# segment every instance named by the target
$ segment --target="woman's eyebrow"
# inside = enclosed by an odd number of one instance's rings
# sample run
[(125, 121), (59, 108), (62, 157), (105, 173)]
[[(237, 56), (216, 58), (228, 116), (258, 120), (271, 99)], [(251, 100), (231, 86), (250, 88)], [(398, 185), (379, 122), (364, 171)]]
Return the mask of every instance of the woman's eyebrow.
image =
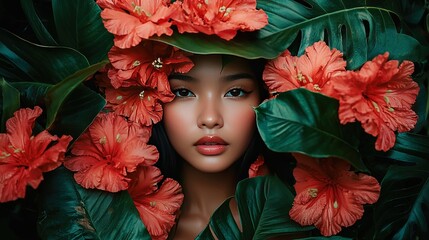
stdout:
[(170, 81), (170, 79), (174, 79), (188, 81), (196, 81), (196, 79), (192, 77), (187, 75), (177, 74), (170, 74), (168, 78)]
[(246, 73), (240, 73), (236, 74), (229, 75), (222, 77), (222, 80), (227, 81), (232, 81), (240, 79), (250, 79), (254, 80), (255, 78), (256, 77), (252, 74)]

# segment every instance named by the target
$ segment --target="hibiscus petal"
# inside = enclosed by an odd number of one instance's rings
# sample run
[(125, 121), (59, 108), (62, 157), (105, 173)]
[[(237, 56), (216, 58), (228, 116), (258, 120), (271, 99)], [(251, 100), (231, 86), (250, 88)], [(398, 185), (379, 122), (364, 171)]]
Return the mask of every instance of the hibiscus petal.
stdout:
[(128, 181), (130, 180), (120, 173), (119, 173), (117, 169), (105, 164), (100, 163), (97, 165), (95, 165), (83, 171), (78, 172), (74, 174), (75, 181), (85, 188), (91, 188), (89, 189), (95, 188), (111, 192), (117, 192), (128, 188)]
[(29, 172), (23, 167), (19, 167), (12, 165), (5, 164), (7, 165), (0, 165), (0, 172), (2, 173), (0, 177), (0, 202), (6, 202), (15, 200), (19, 198), (24, 198), (26, 191), (26, 186), (30, 184), (33, 188), (37, 188), (40, 183), (43, 179), (41, 172), (36, 170), (34, 174), (29, 175)]
[(263, 74), (263, 79), (269, 88), (270, 92), (284, 92), (295, 89), (300, 87), (301, 85), (297, 80), (298, 78), (296, 77), (298, 74), (297, 70), (295, 66), (296, 66), (297, 57), (291, 56), (290, 52), (287, 49), (282, 55), (271, 61), (266, 64)]
[(9, 140), (11, 144), (16, 149), (26, 150), (26, 147), (32, 133), (32, 130), (34, 126), (36, 118), (42, 114), (42, 109), (36, 105), (33, 110), (29, 108), (20, 109), (15, 112), (13, 117), (7, 120), (6, 124), (6, 128), (9, 135)]
[(84, 171), (89, 168), (95, 165), (98, 165), (102, 160), (95, 158), (91, 156), (86, 155), (78, 156), (72, 156), (67, 158), (64, 162), (64, 166), (68, 169), (72, 171)]
[(111, 113), (108, 114), (100, 113), (90, 126), (89, 129), (91, 140), (101, 153), (105, 155), (110, 155), (112, 156), (122, 148), (124, 147), (122, 143), (124, 139), (128, 138), (128, 124), (126, 120), (122, 117)]
[[(73, 137), (67, 135), (63, 135), (55, 144), (50, 146), (47, 150), (38, 154), (33, 155), (38, 157), (30, 165), (30, 166), (39, 168), (42, 172), (50, 171), (56, 168), (61, 164), (64, 159), (67, 148)], [(32, 150), (38, 146), (35, 142), (37, 138), (40, 134), (30, 142), (33, 144), (34, 142), (34, 147), (32, 144)], [(46, 147), (46, 145), (51, 143), (50, 141), (45, 143), (41, 143), (41, 145)], [(49, 140), (49, 138), (44, 140), (45, 141)]]
[(132, 197), (135, 202), (139, 202), (145, 198), (145, 196), (152, 193), (158, 189), (157, 183), (162, 180), (163, 176), (162, 177), (161, 172), (157, 167), (151, 166), (141, 166), (134, 172), (129, 175), (132, 181), (128, 190)]
[(316, 199), (310, 195), (308, 191), (304, 191), (296, 195), (294, 200), (293, 205), (289, 213), (291, 219), (295, 221), (304, 226), (307, 225), (313, 225), (321, 218), (323, 210), (326, 204), (326, 197), (324, 194)]
[(163, 178), (158, 168), (151, 166), (147, 167), (141, 167), (134, 173), (130, 175), (134, 177), (128, 190), (131, 196), (143, 222), (144, 223), (153, 239), (166, 239), (170, 230), (175, 223), (175, 214), (180, 207), (183, 201), (183, 196), (180, 185), (175, 180), (167, 178), (158, 190), (155, 187), (158, 182)]
[(107, 8), (102, 11), (100, 15), (102, 17), (105, 28), (110, 32), (116, 35), (126, 35), (132, 33), (135, 29), (135, 28), (141, 24), (140, 20), (137, 18), (125, 12), (116, 10), (110, 9)]
[(156, 163), (159, 157), (159, 153), (155, 146), (148, 145), (143, 141), (137, 138), (133, 141), (129, 141), (125, 149), (124, 150), (122, 155), (115, 159), (115, 161), (120, 161), (121, 165), (126, 167), (128, 172), (132, 172), (136, 170), (137, 165), (141, 164), (147, 166), (152, 165)]

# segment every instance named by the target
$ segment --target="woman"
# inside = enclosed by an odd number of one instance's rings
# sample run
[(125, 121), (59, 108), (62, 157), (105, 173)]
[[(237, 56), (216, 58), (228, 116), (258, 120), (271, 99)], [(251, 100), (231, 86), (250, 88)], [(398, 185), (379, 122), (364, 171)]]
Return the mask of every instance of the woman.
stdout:
[[(422, 136), (399, 135), (397, 146), (395, 131), (404, 132), (417, 125), (416, 133), (422, 130), (427, 113), (419, 114), (420, 125), (411, 109), (419, 90), (410, 76), (415, 68), (410, 59), (425, 66), (427, 57), (416, 44), (421, 40), (397, 30), (393, 20), (399, 20), (404, 27), (411, 18), (399, 3), (381, 7), (379, 3), (333, 4), (328, 1), (242, 1), (202, 0), (165, 1), (97, 0), (104, 26), (99, 18), (89, 19), (86, 13), (100, 13), (93, 0), (85, 0), (89, 4), (69, 3), (76, 8), (53, 6), (58, 34), (40, 36), (42, 44), (68, 47), (48, 48), (26, 42), (2, 31), (2, 53), (5, 59), (0, 66), (5, 79), (1, 85), (3, 94), (2, 119), (20, 124), (4, 124), (7, 134), (2, 134), (1, 165), (7, 172), (0, 182), (0, 203), (24, 197), (28, 185), (34, 188), (45, 178), (43, 186), (37, 197), (41, 203), (37, 223), (39, 235), (43, 238), (150, 239), (188, 239), (197, 235), (207, 223), (210, 216), (224, 199), (236, 194), (237, 205), (231, 200), (232, 215), (213, 217), (214, 223), (199, 236), (230, 234), (245, 239), (265, 239), (282, 234), (304, 231), (326, 236), (337, 235), (353, 238), (400, 239), (409, 233), (414, 238), (426, 236), (425, 199), (403, 201), (403, 197), (424, 196), (426, 177), (420, 169), (427, 169), (427, 133)], [(260, 80), (262, 64), (252, 61), (215, 55), (191, 56), (174, 47), (198, 54), (218, 54), (271, 59), (263, 75), (270, 92), (279, 96), (256, 108), (258, 128), (266, 144), (275, 151), (307, 154), (295, 154), (297, 165), (293, 172), (277, 176), (296, 179), (285, 183), (295, 183), (295, 192), (272, 176), (245, 179), (250, 165), (261, 153), (272, 170), (291, 169), (278, 166), (258, 138), (253, 108), (266, 99), (267, 91)], [(46, 149), (32, 145), (56, 146), (46, 140), (58, 138), (43, 133), (43, 145), (31, 130), (39, 114), (41, 119), (33, 130), (45, 129), (56, 134), (71, 134), (75, 141), (68, 149), (68, 141), (51, 150), (32, 152), (13, 144), (26, 143), (28, 149)], [(92, 84), (80, 84), (103, 65), (107, 49), (110, 62), (102, 72), (101, 91)], [(46, 35), (46, 29), (36, 21), (35, 32)], [(76, 173), (62, 169), (43, 175), (62, 164)], [(75, 22), (79, 31), (69, 32), (69, 22)], [(409, 211), (387, 211), (393, 204)], [(375, 203), (380, 195), (380, 203), (364, 210), (363, 205)], [(423, 96), (417, 109), (424, 109), (427, 104)], [(54, 61), (40, 61), (39, 56), (51, 56)], [(294, 163), (282, 157), (277, 159), (284, 165)], [(385, 185), (381, 195), (377, 180)], [(34, 11), (27, 11), (30, 17), (38, 18)], [(354, 124), (342, 125), (361, 121), (360, 130)], [(385, 17), (394, 12), (399, 19)], [(413, 218), (423, 219), (416, 227)], [(94, 11), (80, 11), (84, 5)], [(18, 107), (23, 108), (12, 118)], [(113, 33), (113, 48), (109, 33)], [(260, 30), (252, 33), (236, 32)], [(78, 39), (75, 44), (68, 39)], [(360, 172), (369, 172), (373, 177)], [(96, 191), (91, 188), (112, 192)]]
[[(164, 132), (168, 139), (166, 143), (171, 152), (177, 153), (177, 157), (165, 155), (166, 150), (160, 148), (160, 158), (158, 164), (164, 174), (176, 175), (183, 189), (184, 199), (175, 233), (175, 239), (191, 239), (204, 229), (215, 209), (227, 198), (234, 195), (237, 182), (246, 175), (250, 165), (257, 158), (260, 146), (259, 135), (256, 129), (255, 114), (253, 108), (257, 106), (266, 95), (266, 90), (262, 86), (261, 73), (258, 69), (257, 61), (252, 62), (248, 60), (218, 55), (200, 55), (192, 57), (195, 66), (187, 74), (171, 74), (169, 78), (171, 89), (175, 96), (173, 101), (164, 105), (163, 123), (158, 124), (152, 138), (161, 136), (157, 131)], [(239, 223), (236, 205), (232, 204), (235, 220)], [(158, 147), (162, 139), (155, 139), (152, 143)]]

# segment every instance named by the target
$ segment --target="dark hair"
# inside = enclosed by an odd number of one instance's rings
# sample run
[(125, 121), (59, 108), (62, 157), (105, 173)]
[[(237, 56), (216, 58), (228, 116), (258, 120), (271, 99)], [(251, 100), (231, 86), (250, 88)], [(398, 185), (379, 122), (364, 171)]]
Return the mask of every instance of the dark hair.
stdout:
[[(182, 166), (183, 160), (171, 145), (164, 127), (163, 120), (153, 126), (152, 133), (149, 143), (156, 146), (160, 154), (159, 160), (156, 164), (160, 169), (164, 176), (175, 179), (180, 181), (180, 170)], [(268, 167), (274, 169), (279, 166), (276, 162), (280, 163), (285, 160), (279, 160), (268, 164), (269, 158), (277, 155), (269, 150), (268, 150), (261, 138), (259, 132), (256, 130), (251, 140), (247, 149), (240, 159), (241, 160), (236, 161), (233, 166), (237, 168), (237, 181), (241, 180), (248, 177), (248, 171), (252, 163), (257, 159), (258, 155), (263, 154), (267, 162)], [(255, 76), (262, 76), (262, 74), (266, 60), (264, 59), (257, 59), (249, 61), (251, 69), (255, 72)], [(269, 95), (267, 88), (261, 77), (258, 81), (258, 86), (260, 90), (260, 100), (267, 99)]]

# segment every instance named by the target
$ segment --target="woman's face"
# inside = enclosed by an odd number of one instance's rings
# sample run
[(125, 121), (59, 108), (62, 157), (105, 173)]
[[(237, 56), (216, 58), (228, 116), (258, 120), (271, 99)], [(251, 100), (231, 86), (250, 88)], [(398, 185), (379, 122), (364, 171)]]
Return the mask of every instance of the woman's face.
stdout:
[(244, 154), (250, 142), (255, 130), (255, 114), (252, 108), (260, 104), (260, 95), (257, 79), (251, 68), (245, 60), (235, 59), (222, 65), (222, 57), (217, 55), (203, 55), (192, 58), (195, 65), (191, 71), (185, 74), (174, 74), (170, 76), (171, 91), (175, 94), (175, 99), (164, 106), (164, 121), (166, 132), (173, 147), (182, 158), (195, 168), (204, 172), (219, 172), (227, 169)]

